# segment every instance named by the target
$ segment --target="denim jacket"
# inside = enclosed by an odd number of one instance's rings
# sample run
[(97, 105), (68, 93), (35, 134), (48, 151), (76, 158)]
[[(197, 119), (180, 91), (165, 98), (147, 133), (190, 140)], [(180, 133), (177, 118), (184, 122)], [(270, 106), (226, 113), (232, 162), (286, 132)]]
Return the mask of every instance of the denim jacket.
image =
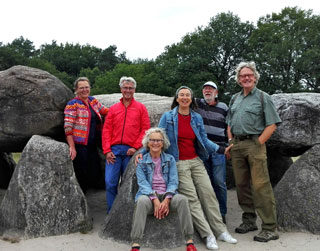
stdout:
[[(191, 126), (195, 134), (196, 138), (195, 147), (197, 155), (203, 160), (208, 159), (209, 155), (214, 153), (219, 150), (219, 146), (211, 141), (207, 138), (207, 134), (205, 130), (203, 120), (200, 114), (197, 113), (190, 109), (191, 119)], [(163, 128), (166, 132), (168, 136), (170, 143), (170, 147), (165, 151), (174, 156), (175, 160), (179, 162), (178, 138), (178, 106), (173, 109), (169, 111), (164, 113), (160, 119), (158, 127)]]
[[(152, 157), (148, 151), (139, 162), (136, 169), (136, 174), (139, 187), (138, 191), (135, 197), (135, 203), (140, 195), (145, 195), (149, 196), (150, 195), (155, 194), (155, 192), (152, 188), (152, 184), (153, 174), (155, 166), (152, 160)], [(170, 193), (173, 195), (177, 193), (178, 185), (178, 175), (177, 171), (176, 162), (173, 156), (169, 154), (162, 152), (160, 157), (161, 161), (162, 172), (163, 178), (166, 184), (166, 193)]]

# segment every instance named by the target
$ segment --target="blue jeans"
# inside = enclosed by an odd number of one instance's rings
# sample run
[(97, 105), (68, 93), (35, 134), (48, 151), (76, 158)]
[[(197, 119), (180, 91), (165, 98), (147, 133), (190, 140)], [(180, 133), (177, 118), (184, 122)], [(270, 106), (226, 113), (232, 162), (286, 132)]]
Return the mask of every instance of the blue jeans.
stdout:
[(126, 169), (127, 165), (130, 160), (131, 156), (129, 156), (126, 154), (129, 148), (131, 148), (130, 146), (124, 145), (115, 145), (110, 148), (116, 157), (115, 162), (114, 164), (108, 164), (106, 161), (105, 172), (106, 193), (107, 207), (107, 209), (108, 214), (110, 210), (117, 195), (119, 181), (122, 177)]
[(227, 197), (226, 176), (226, 159), (224, 154), (219, 154), (215, 153), (215, 154), (210, 155), (209, 159), (206, 161), (204, 163), (210, 179), (213, 188), (219, 203), (220, 212), (222, 216), (225, 216), (227, 212)]

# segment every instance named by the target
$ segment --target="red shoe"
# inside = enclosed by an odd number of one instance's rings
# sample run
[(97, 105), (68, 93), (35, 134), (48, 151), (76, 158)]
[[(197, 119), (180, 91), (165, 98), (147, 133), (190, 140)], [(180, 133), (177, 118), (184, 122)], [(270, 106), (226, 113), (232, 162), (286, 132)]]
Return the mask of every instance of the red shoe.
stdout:
[(193, 243), (191, 244), (190, 244), (186, 247), (186, 251), (197, 251), (197, 249), (194, 245)]
[(140, 249), (135, 248), (131, 248), (131, 251), (140, 251)]

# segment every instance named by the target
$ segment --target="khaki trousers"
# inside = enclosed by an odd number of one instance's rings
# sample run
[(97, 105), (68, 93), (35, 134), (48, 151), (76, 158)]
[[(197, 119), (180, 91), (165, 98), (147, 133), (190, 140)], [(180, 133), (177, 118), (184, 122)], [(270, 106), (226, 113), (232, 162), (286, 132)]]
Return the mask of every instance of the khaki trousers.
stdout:
[(233, 170), (235, 179), (238, 199), (239, 204), (243, 211), (242, 220), (245, 223), (255, 223), (257, 218), (256, 211), (262, 221), (262, 229), (271, 231), (275, 231), (276, 227), (277, 227), (275, 202), (273, 190), (270, 181), (267, 165), (266, 144), (261, 145), (258, 141), (258, 137), (253, 138), (240, 141), (241, 140), (234, 139), (230, 142), (235, 145), (231, 149), (231, 154)]
[[(131, 238), (133, 243), (140, 243), (141, 239), (142, 239), (145, 227), (147, 215), (152, 215), (154, 212), (153, 203), (147, 195), (141, 195), (138, 200), (135, 206), (133, 221), (131, 232)], [(169, 213), (176, 211), (178, 214), (180, 225), (180, 227), (186, 241), (193, 239), (194, 231), (187, 198), (184, 195), (177, 194), (172, 197), (170, 204), (170, 209)], [(160, 201), (162, 201), (163, 199), (161, 195)]]
[(179, 180), (179, 186), (178, 191), (189, 199), (189, 205), (194, 225), (202, 238), (204, 238), (213, 233), (217, 236), (226, 231), (226, 227), (223, 223), (219, 208), (219, 204), (211, 185), (209, 177), (201, 159), (199, 157), (189, 160), (179, 160), (177, 164)]

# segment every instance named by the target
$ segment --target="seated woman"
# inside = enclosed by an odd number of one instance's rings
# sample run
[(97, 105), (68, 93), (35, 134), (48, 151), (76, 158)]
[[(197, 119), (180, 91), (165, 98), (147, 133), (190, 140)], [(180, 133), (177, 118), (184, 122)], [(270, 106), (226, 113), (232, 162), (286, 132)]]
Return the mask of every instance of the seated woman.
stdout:
[[(201, 159), (208, 159), (209, 154), (216, 152), (221, 153), (228, 153), (232, 145), (226, 148), (219, 146), (208, 139), (204, 126), (203, 120), (200, 114), (193, 112), (197, 107), (192, 90), (186, 86), (181, 86), (176, 92), (170, 111), (164, 113), (160, 119), (158, 127), (163, 128), (167, 134), (170, 141), (170, 145), (166, 152), (174, 156), (178, 170), (179, 182), (179, 186), (178, 190), (180, 194), (185, 195), (188, 199), (193, 222), (196, 229), (199, 233), (201, 237), (206, 239), (206, 247), (211, 250), (219, 248), (215, 237), (219, 240), (234, 244), (238, 241), (231, 236), (222, 220), (217, 199), (213, 191), (209, 177)], [(142, 157), (138, 155), (136, 159), (136, 162)]]
[(147, 131), (142, 143), (147, 152), (144, 154), (137, 167), (136, 172), (139, 188), (135, 198), (136, 203), (131, 233), (131, 238), (133, 243), (131, 251), (138, 251), (140, 248), (140, 242), (142, 238), (145, 226), (147, 215), (152, 214), (158, 219), (162, 219), (168, 215), (170, 211), (177, 211), (180, 223), (180, 227), (186, 241), (186, 251), (195, 251), (197, 250), (193, 243), (192, 237), (194, 232), (187, 198), (183, 195), (177, 194), (178, 182), (178, 177), (175, 159), (172, 155), (162, 152), (169, 147), (170, 143), (164, 131), (159, 128), (152, 128)]

